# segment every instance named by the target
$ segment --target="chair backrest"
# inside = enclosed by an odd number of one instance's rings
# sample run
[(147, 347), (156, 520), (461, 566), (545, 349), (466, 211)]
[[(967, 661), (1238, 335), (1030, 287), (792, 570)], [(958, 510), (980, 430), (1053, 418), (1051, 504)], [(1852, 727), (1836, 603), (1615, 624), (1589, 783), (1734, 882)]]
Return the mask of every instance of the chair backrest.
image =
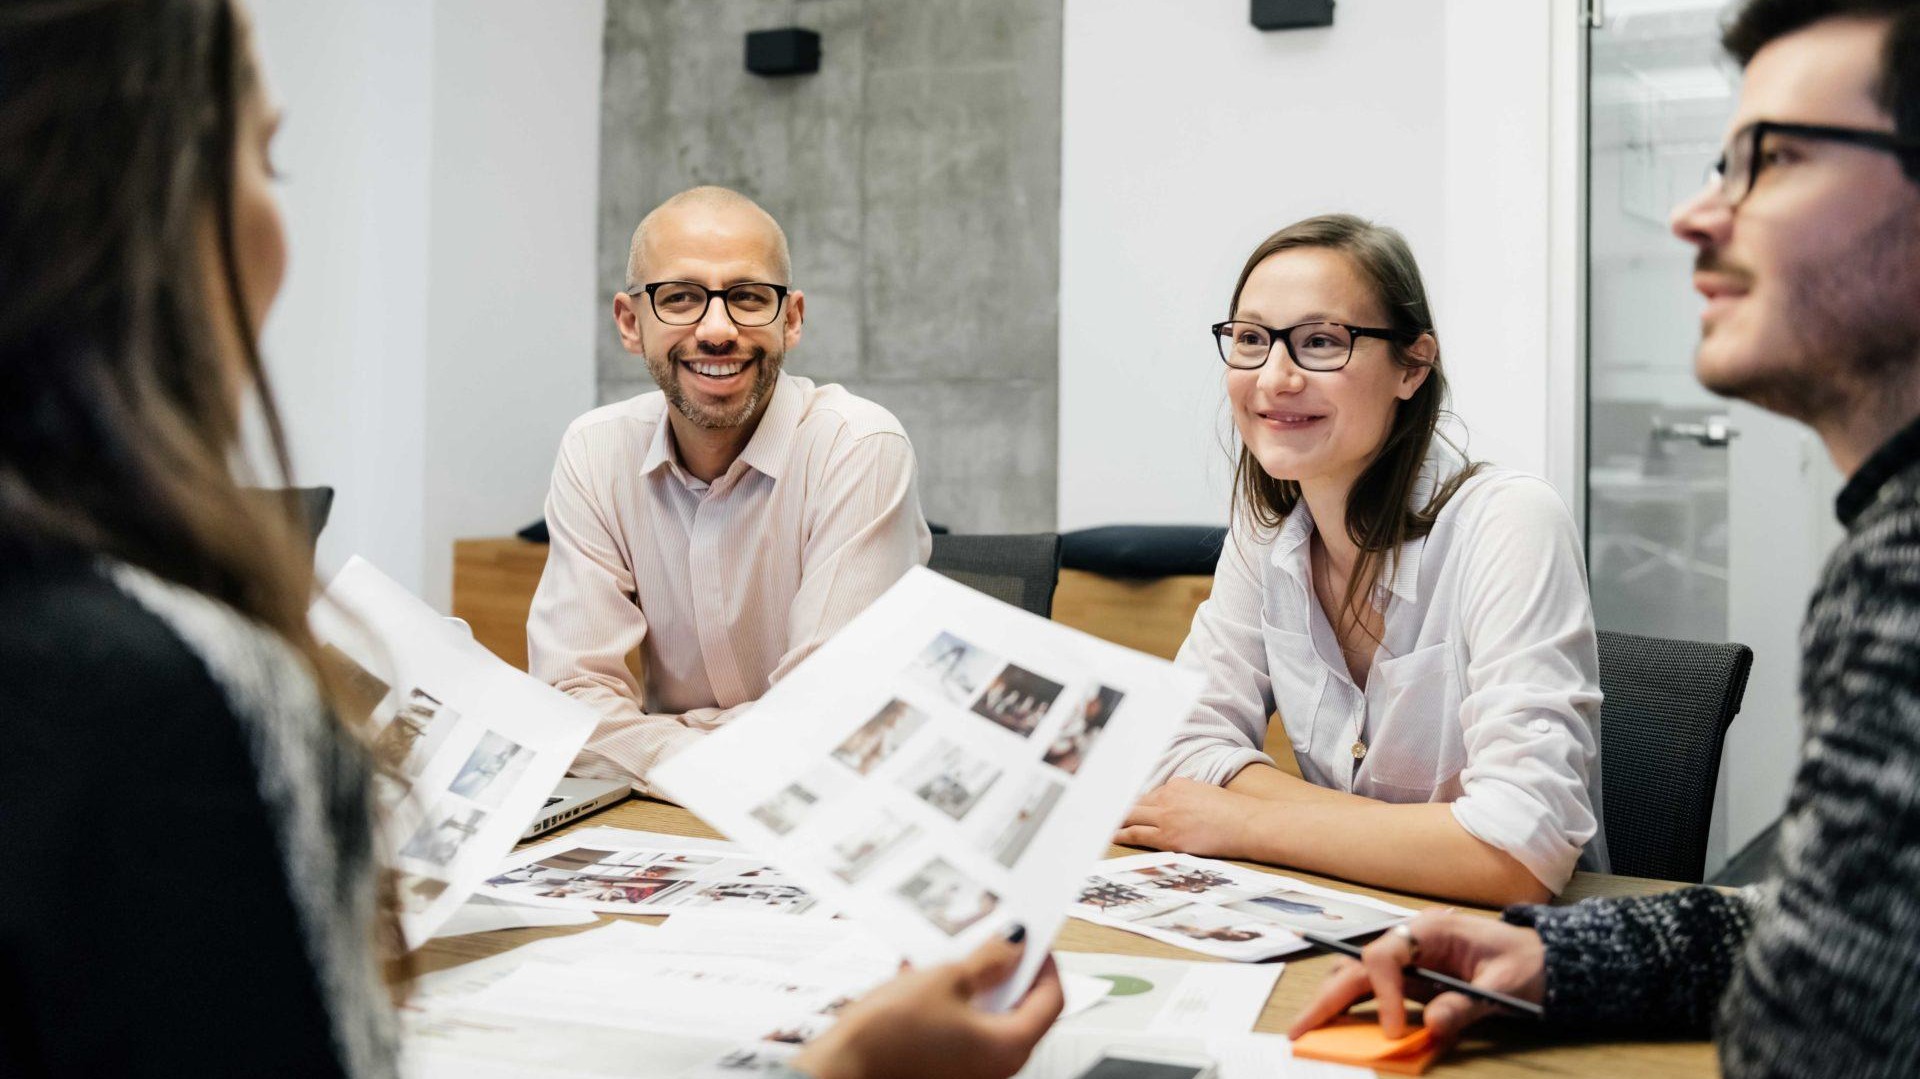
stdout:
[(951, 579), (1044, 618), (1051, 618), (1053, 596), (1058, 580), (1060, 537), (1054, 533), (989, 535), (933, 535), (929, 568)]
[(290, 493), (297, 508), (310, 551), (315, 548), (329, 517), (335, 494), (331, 486), (289, 488), (250, 488), (250, 494), (262, 505), (277, 509), (286, 506), (285, 499)]
[(329, 486), (296, 488), (296, 494), (301, 506), (310, 546), (317, 546), (321, 534), (328, 520), (335, 495), (334, 489)]
[(1708, 831), (1725, 733), (1740, 708), (1752, 662), (1752, 651), (1744, 645), (1677, 641), (1604, 631), (1599, 633), (1600, 684), (1603, 693), (1601, 765), (1603, 813), (1612, 872), (1623, 875), (1696, 882), (1703, 878)]

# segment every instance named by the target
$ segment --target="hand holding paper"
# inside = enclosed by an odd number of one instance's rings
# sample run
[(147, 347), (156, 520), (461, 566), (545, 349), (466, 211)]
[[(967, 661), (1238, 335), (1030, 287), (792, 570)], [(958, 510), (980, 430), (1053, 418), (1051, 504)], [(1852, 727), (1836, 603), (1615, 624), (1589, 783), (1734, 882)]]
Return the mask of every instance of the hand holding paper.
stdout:
[(1046, 963), (1024, 998), (1011, 1011), (995, 1014), (980, 1010), (974, 1000), (1006, 982), (1020, 964), (1020, 945), (993, 939), (961, 961), (903, 975), (849, 1007), (839, 1022), (794, 1059), (793, 1066), (818, 1079), (873, 1076), (914, 1076), (926, 1079), (963, 1079), (974, 1076), (1002, 1077), (1017, 1072), (1061, 1011), (1064, 1000), (1059, 974), (1051, 962)]

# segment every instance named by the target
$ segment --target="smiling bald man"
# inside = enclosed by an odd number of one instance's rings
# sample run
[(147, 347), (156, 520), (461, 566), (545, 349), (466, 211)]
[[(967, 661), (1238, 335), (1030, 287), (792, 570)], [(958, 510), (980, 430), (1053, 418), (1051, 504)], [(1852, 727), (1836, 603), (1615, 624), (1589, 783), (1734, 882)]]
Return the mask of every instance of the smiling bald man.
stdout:
[[(670, 198), (643, 218), (632, 239), (626, 287), (612, 299), (622, 346), (643, 358), (660, 390), (594, 410), (574, 422), (563, 438), (546, 508), (552, 546), (527, 624), (531, 673), (599, 710), (600, 723), (572, 769), (575, 775), (628, 779), (645, 794), (650, 769), (749, 705), (909, 569), (929, 558), (930, 536), (919, 504), (914, 454), (902, 427), (888, 411), (845, 390), (783, 373), (783, 361), (801, 337), (805, 296), (792, 286), (787, 240), (777, 221), (749, 198), (721, 187), (697, 187)], [(641, 650), (644, 686), (624, 661), (636, 647)]]

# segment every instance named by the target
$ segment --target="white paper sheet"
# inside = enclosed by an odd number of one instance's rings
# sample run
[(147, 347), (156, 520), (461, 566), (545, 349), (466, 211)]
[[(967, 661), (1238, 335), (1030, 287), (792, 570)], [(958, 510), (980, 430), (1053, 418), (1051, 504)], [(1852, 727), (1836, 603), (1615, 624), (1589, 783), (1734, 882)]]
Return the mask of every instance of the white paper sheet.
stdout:
[(395, 777), (380, 779), (388, 842), (397, 871), (401, 926), (408, 948), (418, 947), (463, 904), (478, 883), (517, 842), (596, 725), (593, 710), (498, 659), (358, 555), (342, 569), (310, 612), (310, 622), (341, 688), (341, 708), (376, 731), (373, 749)]
[(550, 907), (535, 907), (499, 900), (483, 895), (475, 895), (455, 911), (433, 934), (434, 939), (514, 928), (561, 926), (592, 923), (598, 919), (589, 911)]
[(1412, 916), (1416, 912), (1377, 900), (1219, 861), (1178, 854), (1149, 853), (1104, 861), (1085, 881), (1071, 912), (1077, 918), (1130, 931), (1201, 953), (1234, 960), (1257, 961), (1308, 948), (1298, 931), (1311, 931), (1341, 938), (1379, 931)]
[(1201, 689), (1201, 676), (1020, 611), (924, 569), (915, 569), (780, 682), (748, 712), (657, 768), (653, 784), (729, 835), (782, 867), (795, 882), (891, 942), (917, 965), (956, 959), (1016, 921), (1027, 926), (1029, 946), (1020, 970), (986, 1002), (1003, 1008), (1024, 992), (1064, 919), (1066, 908)]
[(832, 912), (761, 859), (727, 842), (615, 828), (581, 830), (513, 853), (477, 886), (482, 895), (532, 906), (631, 914), (663, 914), (696, 909), (830, 916)]
[(1058, 952), (1054, 954), (1064, 977), (1095, 978), (1107, 984), (1111, 991), (1079, 1016), (1063, 1016), (1062, 1024), (1075, 1029), (1100, 1029), (1193, 1035), (1249, 1032), (1257, 1022), (1281, 973), (1282, 964), (1242, 965), (1096, 953)]
[(676, 916), (678, 931), (622, 922), (528, 946), (420, 979), (404, 1020), (407, 1073), (413, 1076), (476, 1074), (668, 1077), (741, 1074), (752, 1061), (779, 1061), (831, 1024), (839, 1007), (895, 974), (895, 953), (844, 923), (701, 911)]
[(1075, 1079), (1109, 1052), (1135, 1050), (1150, 1058), (1155, 1054), (1215, 1064), (1217, 1079), (1365, 1079), (1375, 1074), (1369, 1070), (1293, 1058), (1288, 1040), (1282, 1036), (1248, 1033), (1183, 1036), (1165, 1033), (1130, 1033), (1112, 1030), (1071, 1028), (1057, 1029), (1044, 1038), (1016, 1079)]

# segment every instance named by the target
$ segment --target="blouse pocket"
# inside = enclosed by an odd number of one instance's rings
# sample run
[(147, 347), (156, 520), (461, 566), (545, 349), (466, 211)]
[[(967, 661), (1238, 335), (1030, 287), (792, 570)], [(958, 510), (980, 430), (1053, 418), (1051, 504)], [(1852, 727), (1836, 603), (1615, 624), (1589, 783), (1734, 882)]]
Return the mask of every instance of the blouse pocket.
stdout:
[(1262, 616), (1262, 629), (1268, 668), (1277, 714), (1298, 757), (1304, 758), (1309, 754), (1326, 673), (1325, 667), (1318, 657), (1309, 634), (1276, 628)]
[(1459, 711), (1461, 701), (1451, 644), (1443, 641), (1379, 663), (1371, 671), (1367, 693), (1369, 715), (1368, 748), (1362, 773), (1372, 782), (1406, 792), (1407, 799), (1429, 800), (1436, 790), (1463, 770), (1466, 755)]

